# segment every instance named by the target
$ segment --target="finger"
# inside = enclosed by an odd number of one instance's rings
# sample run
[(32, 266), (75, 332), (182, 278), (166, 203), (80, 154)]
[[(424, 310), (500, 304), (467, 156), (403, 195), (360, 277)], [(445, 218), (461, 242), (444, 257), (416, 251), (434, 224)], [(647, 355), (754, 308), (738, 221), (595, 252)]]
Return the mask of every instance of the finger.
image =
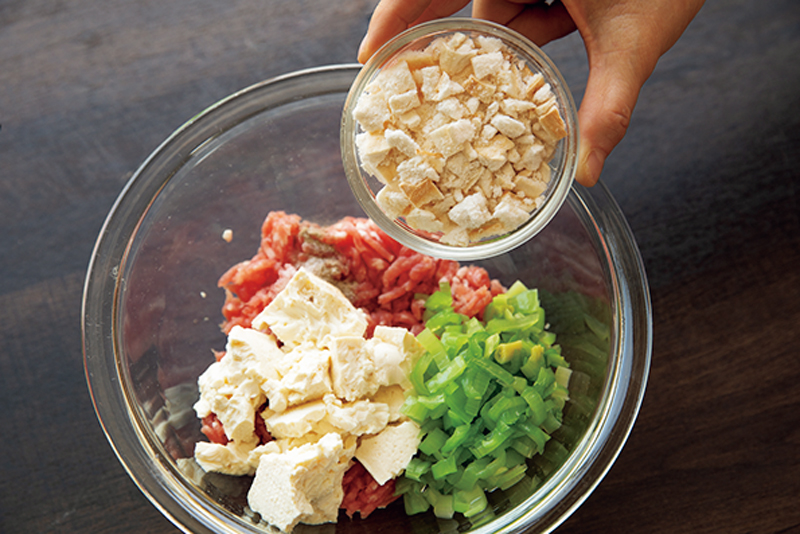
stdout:
[(473, 4), (473, 16), (505, 25), (523, 35), (540, 47), (549, 42), (562, 37), (574, 31), (576, 27), (570, 15), (564, 6), (560, 2), (549, 5), (543, 2), (527, 2), (523, 0), (476, 0)]
[(623, 58), (607, 58), (590, 66), (590, 72), (585, 93), (578, 112), (580, 135), (578, 165), (576, 180), (584, 186), (593, 186), (598, 180), (607, 157), (625, 135), (644, 80), (632, 65)]
[(359, 48), (358, 61), (364, 63), (384, 44), (393, 37), (412, 26), (426, 21), (449, 16), (465, 6), (470, 0), (382, 0), (375, 9), (371, 18), (367, 32)]

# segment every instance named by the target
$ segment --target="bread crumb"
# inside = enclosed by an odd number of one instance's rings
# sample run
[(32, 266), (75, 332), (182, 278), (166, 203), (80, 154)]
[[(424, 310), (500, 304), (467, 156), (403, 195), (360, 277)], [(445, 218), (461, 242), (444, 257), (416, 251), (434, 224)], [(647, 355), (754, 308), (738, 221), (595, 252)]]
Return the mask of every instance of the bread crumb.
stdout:
[(222, 233), (222, 239), (229, 243), (232, 241), (233, 237), (233, 231), (230, 229), (225, 229)]
[(435, 39), (422, 50), (405, 51), (378, 74), (359, 98), (352, 114), (362, 130), (356, 137), (356, 145), (363, 169), (385, 185), (376, 195), (376, 202), (389, 217), (403, 219), (411, 228), (440, 235), (440, 243), (461, 246), (512, 231), (525, 223), (535, 209), (542, 204), (551, 178), (550, 160), (555, 152), (557, 142), (568, 134), (551, 86), (540, 72), (535, 72), (498, 38), (457, 33)]

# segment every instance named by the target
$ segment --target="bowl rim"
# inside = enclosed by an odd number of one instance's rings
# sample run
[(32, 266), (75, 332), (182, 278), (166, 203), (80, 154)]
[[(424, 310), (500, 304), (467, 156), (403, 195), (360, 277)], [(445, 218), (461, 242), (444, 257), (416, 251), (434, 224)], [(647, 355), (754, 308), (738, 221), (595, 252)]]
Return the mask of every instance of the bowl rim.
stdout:
[[(264, 90), (278, 84), (302, 82), (308, 78), (333, 75), (354, 76), (361, 67), (357, 64), (342, 64), (303, 69), (254, 84), (216, 102), (183, 124), (152, 152), (127, 182), (112, 206), (95, 243), (87, 269), (82, 300), (82, 340), (86, 381), (97, 417), (109, 443), (128, 475), (155, 507), (178, 528), (186, 532), (264, 532), (264, 528), (249, 525), (211, 502), (198, 497), (203, 493), (186, 482), (186, 478), (152, 441), (154, 435), (132, 407), (129, 387), (121, 380), (126, 374), (117, 355), (121, 337), (116, 320), (120, 297), (125, 285), (123, 274), (130, 245), (152, 199), (134, 200), (142, 190), (157, 194), (174, 173), (161, 182), (143, 183), (147, 173), (160, 164), (159, 158), (177, 146), (186, 151), (175, 158), (181, 166), (197, 150), (222, 132), (192, 137), (208, 118), (232, 102), (245, 107)], [(525, 510), (525, 505), (541, 494), (541, 488), (521, 505), (471, 532), (521, 532), (533, 521), (547, 521), (549, 533), (570, 516), (598, 485), (615, 461), (628, 437), (640, 409), (649, 372), (652, 347), (652, 314), (649, 290), (643, 263), (632, 233), (618, 205), (604, 185), (600, 183), (590, 190), (573, 184), (567, 201), (595, 215), (582, 223), (597, 229), (598, 249), (617, 262), (605, 261), (611, 286), (612, 312), (623, 333), (611, 344), (619, 362), (608, 375), (607, 404), (604, 409), (605, 432), (585, 444), (586, 455), (579, 458), (572, 454), (573, 463), (588, 460), (577, 479), (574, 472), (559, 486), (554, 481), (569, 467), (567, 463), (550, 477), (550, 501), (560, 503), (543, 512), (538, 505)], [(187, 135), (193, 140), (193, 146), (184, 146)], [(253, 115), (245, 108), (241, 115), (246, 118)], [(642, 315), (634, 315), (632, 309), (642, 309)], [(581, 441), (586, 441), (591, 434), (587, 431)], [(241, 121), (228, 125), (235, 128)], [(600, 228), (609, 229), (600, 235)], [(143, 205), (144, 213), (136, 210)]]
[[(579, 145), (577, 107), (566, 81), (553, 61), (541, 48), (521, 34), (507, 27), (490, 21), (465, 17), (449, 17), (421, 23), (402, 32), (383, 45), (367, 62), (357, 76), (347, 97), (343, 114), (340, 134), (342, 154), (347, 180), (361, 207), (383, 231), (399, 242), (423, 254), (462, 261), (470, 261), (490, 258), (513, 250), (537, 235), (556, 215), (565, 201), (576, 174)], [(377, 204), (374, 193), (367, 182), (366, 172), (361, 167), (355, 140), (359, 127), (352, 114), (361, 93), (387, 63), (416, 40), (433, 38), (458, 32), (474, 32), (499, 38), (527, 63), (536, 65), (552, 88), (562, 115), (567, 126), (567, 136), (560, 141), (562, 172), (551, 177), (544, 201), (521, 226), (504, 235), (466, 246), (449, 245), (428, 238), (391, 218)]]

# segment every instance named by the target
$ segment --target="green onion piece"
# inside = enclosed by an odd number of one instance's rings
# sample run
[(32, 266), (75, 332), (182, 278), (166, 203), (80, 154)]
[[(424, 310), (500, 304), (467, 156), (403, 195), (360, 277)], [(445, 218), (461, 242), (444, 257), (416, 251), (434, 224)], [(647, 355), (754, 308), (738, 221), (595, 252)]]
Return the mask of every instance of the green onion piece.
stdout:
[(505, 396), (496, 403), (492, 407), (487, 413), (488, 417), (495, 421), (500, 421), (510, 413), (519, 415), (524, 412), (527, 405), (526, 401), (522, 397), (514, 395), (513, 397)]
[(448, 454), (461, 445), (466, 440), (470, 433), (471, 426), (468, 423), (455, 428), (453, 432), (444, 444), (441, 449), (442, 454)]
[(547, 416), (547, 409), (543, 399), (535, 387), (529, 385), (521, 394), (522, 398), (526, 401), (530, 409), (530, 419), (533, 425), (540, 426)]
[(510, 469), (520, 464), (525, 464), (525, 457), (513, 448), (509, 447), (509, 448), (505, 450), (506, 460), (506, 468)]
[(488, 503), (485, 493), (479, 486), (474, 486), (473, 488), (465, 490), (455, 490), (453, 493), (453, 507), (455, 511), (464, 514), (465, 517), (471, 517), (479, 513), (485, 509)]
[(550, 348), (555, 344), (556, 338), (555, 333), (545, 331), (539, 334), (539, 340), (546, 348)]
[(438, 461), (431, 466), (431, 472), (435, 480), (441, 480), (446, 476), (457, 471), (456, 457), (452, 455)]
[(549, 434), (551, 434), (560, 428), (562, 424), (561, 415), (560, 411), (557, 412), (558, 416), (552, 410), (548, 412), (547, 416), (541, 425), (542, 429)]
[(561, 367), (568, 368), (569, 365), (561, 354), (560, 351), (560, 347), (550, 347), (545, 350), (545, 357), (548, 365), (552, 367)]
[(440, 371), (447, 366), (449, 360), (447, 356), (445, 347), (440, 340), (436, 336), (433, 331), (428, 328), (426, 328), (417, 335), (417, 340), (430, 355)]
[(520, 370), (529, 380), (535, 380), (538, 376), (539, 371), (544, 365), (544, 351), (545, 349), (542, 345), (536, 344), (531, 349), (530, 355), (527, 360), (522, 366)]
[(461, 383), (462, 388), (467, 398), (472, 398), (481, 399), (486, 392), (491, 381), (491, 375), (481, 370), (474, 367), (469, 367), (462, 376)]
[(429, 393), (425, 384), (425, 375), (427, 372), (429, 367), (433, 360), (433, 356), (429, 352), (425, 352), (420, 356), (411, 373), (409, 379), (418, 395), (428, 395)]
[(532, 458), (538, 451), (537, 444), (532, 439), (524, 435), (523, 436), (519, 436), (512, 441), (511, 448), (526, 458)]
[(546, 398), (551, 393), (555, 383), (555, 376), (552, 370), (546, 367), (542, 367), (539, 372), (536, 381), (534, 382), (534, 386), (539, 392), (542, 398)]
[(461, 422), (461, 424), (470, 422), (474, 418), (468, 414), (465, 409), (467, 398), (462, 390), (459, 386), (451, 393), (445, 393), (445, 401), (448, 407)]
[(490, 320), (486, 326), (486, 330), (491, 334), (505, 332), (515, 332), (532, 328), (540, 324), (543, 326), (544, 320), (544, 315), (534, 314), (526, 316), (507, 318), (495, 318)]
[(494, 352), (500, 344), (500, 335), (496, 333), (491, 335), (486, 339), (484, 349), (484, 357), (487, 359), (491, 358)]
[(529, 386), (527, 380), (523, 377), (515, 376), (511, 386), (513, 390), (520, 394)]
[(483, 370), (499, 381), (503, 386), (511, 386), (513, 383), (514, 376), (495, 362), (481, 358), (470, 359), (469, 363)]
[(442, 369), (436, 375), (426, 382), (426, 386), (430, 392), (437, 393), (445, 388), (449, 384), (455, 380), (463, 373), (467, 366), (467, 364), (463, 357), (457, 355), (447, 366)]
[(457, 313), (451, 310), (442, 310), (430, 317), (425, 323), (426, 328), (437, 334), (441, 334), (445, 328), (454, 325), (461, 325), (466, 316)]
[(495, 485), (502, 490), (506, 490), (524, 478), (528, 467), (524, 464), (519, 464), (511, 468), (504, 473), (498, 476), (494, 482)]
[(505, 364), (509, 362), (519, 353), (523, 350), (523, 341), (519, 339), (512, 342), (500, 344), (494, 352), (494, 357), (497, 362), (501, 364)]
[(429, 502), (419, 493), (414, 491), (410, 491), (404, 494), (404, 501), (405, 513), (408, 515), (413, 515), (427, 511), (430, 507)]
[(514, 297), (528, 290), (524, 283), (517, 279), (509, 288), (504, 295), (508, 298)]
[(400, 411), (411, 419), (420, 424), (424, 422), (430, 410), (420, 401), (420, 397), (407, 396), (401, 406)]
[(437, 428), (433, 428), (419, 444), (418, 449), (428, 455), (433, 456), (441, 455), (440, 450), (449, 437), (445, 432)]
[[(406, 479), (410, 479), (418, 481), (421, 481), (421, 477), (426, 473), (430, 471), (431, 463), (414, 456), (409, 462), (404, 471), (404, 478), (401, 477), (398, 481)], [(398, 490), (396, 488), (396, 495)]]
[(515, 396), (509, 404), (508, 408), (500, 414), (499, 421), (510, 426), (514, 425), (526, 412), (527, 404), (523, 398), (519, 396)]
[(486, 307), (483, 314), (484, 320), (487, 322), (497, 317), (502, 317), (507, 309), (509, 309), (508, 298), (509, 300), (508, 292), (496, 295)]
[(467, 321), (463, 325), (463, 332), (469, 336), (472, 336), (477, 333), (485, 330), (483, 325), (477, 318), (473, 317)]
[(470, 420), (478, 415), (482, 405), (482, 399), (476, 399), (467, 397), (464, 406), (464, 413), (470, 417)]
[(461, 350), (467, 346), (469, 339), (469, 335), (462, 332), (460, 327), (458, 327), (458, 331), (452, 331), (445, 330), (441, 336), (441, 341), (445, 348), (447, 354), (451, 359), (458, 354)]
[(513, 296), (509, 299), (509, 304), (514, 307), (516, 312), (528, 315), (535, 313), (540, 309), (540, 304), (537, 289), (532, 289), (530, 290), (525, 290)]
[(568, 367), (561, 366), (556, 368), (555, 373), (555, 379), (557, 384), (563, 388), (567, 389), (572, 372)]
[[(395, 489), (394, 494), (395, 496), (402, 495), (410, 491), (416, 487), (416, 482), (410, 478), (403, 476), (395, 479)], [(414, 459), (412, 457), (412, 462)]]
[(550, 436), (546, 433), (537, 425), (533, 424), (529, 421), (522, 421), (517, 424), (518, 427), (525, 432), (526, 436), (532, 440), (536, 447), (536, 452), (540, 454), (544, 451), (545, 445), (550, 438)]
[(450, 309), (453, 303), (450, 285), (448, 282), (440, 282), (440, 289), (432, 294), (427, 299), (425, 303), (425, 309), (434, 312), (446, 309)]
[(434, 515), (439, 518), (444, 519), (452, 519), (455, 512), (453, 505), (454, 499), (453, 495), (441, 495), (434, 506)]
[(509, 439), (514, 433), (514, 428), (509, 426), (502, 422), (498, 422), (497, 426), (486, 436), (473, 447), (470, 450), (476, 458), (481, 458), (492, 452), (502, 446), (510, 446)]
[(453, 517), (454, 513), (453, 506), (452, 508), (453, 499), (452, 495), (444, 495), (435, 488), (429, 485), (422, 494), (434, 509), (434, 516), (445, 519), (449, 519)]

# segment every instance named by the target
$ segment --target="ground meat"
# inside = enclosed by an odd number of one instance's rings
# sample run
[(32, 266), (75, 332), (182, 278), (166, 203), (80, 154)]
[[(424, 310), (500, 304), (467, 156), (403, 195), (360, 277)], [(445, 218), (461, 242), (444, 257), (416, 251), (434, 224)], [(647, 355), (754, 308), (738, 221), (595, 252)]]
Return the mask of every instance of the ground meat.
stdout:
[(385, 507), (401, 496), (394, 496), (395, 484), (393, 479), (386, 482), (383, 486), (379, 485), (366, 469), (356, 460), (345, 474), (343, 480), (344, 499), (340, 507), (344, 510), (351, 519), (357, 511), (364, 519), (376, 509)]
[(456, 261), (438, 259), (420, 254), (394, 241), (368, 219), (348, 217), (331, 226), (322, 227), (281, 212), (270, 212), (262, 226), (262, 237), (259, 249), (251, 259), (235, 265), (221, 277), (218, 284), (226, 290), (223, 330), (227, 333), (235, 325), (250, 326), (252, 320), (285, 286), (297, 269), (304, 267), (338, 287), (357, 306), (370, 316), (370, 332), (377, 324), (406, 327), (416, 334), (422, 329), (422, 315), (424, 300), (418, 295), (428, 295), (437, 290), (441, 281), (451, 283), (455, 310), (469, 316), (479, 315), (494, 295), (504, 291), (499, 282), (492, 280), (484, 269), (475, 266), (461, 267)]

